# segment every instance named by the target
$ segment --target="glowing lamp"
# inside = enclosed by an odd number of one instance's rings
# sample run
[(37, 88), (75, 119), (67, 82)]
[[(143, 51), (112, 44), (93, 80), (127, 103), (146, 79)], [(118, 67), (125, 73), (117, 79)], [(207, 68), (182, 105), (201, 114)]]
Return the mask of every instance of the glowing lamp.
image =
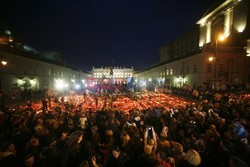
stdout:
[(31, 85), (35, 85), (36, 84), (36, 80), (30, 80), (30, 83)]
[(79, 89), (80, 87), (79, 83), (78, 85), (77, 83), (75, 86), (76, 89)]
[(209, 57), (208, 59), (211, 63), (214, 59), (214, 57)]
[(226, 38), (225, 35), (220, 35), (218, 39), (221, 41), (222, 41)]
[(176, 78), (175, 80), (176, 82), (180, 82), (180, 78)]
[(69, 86), (66, 82), (63, 86), (66, 88)]
[(247, 25), (240, 25), (237, 27), (237, 31), (240, 33), (244, 31), (246, 26)]
[(1, 64), (5, 66), (6, 64), (7, 66), (7, 61), (1, 61)]

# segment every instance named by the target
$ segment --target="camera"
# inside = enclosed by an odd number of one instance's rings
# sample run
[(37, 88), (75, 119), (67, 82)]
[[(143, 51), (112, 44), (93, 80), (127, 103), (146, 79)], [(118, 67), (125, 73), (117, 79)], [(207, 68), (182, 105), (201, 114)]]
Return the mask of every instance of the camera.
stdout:
[(152, 137), (153, 136), (152, 127), (153, 126), (149, 126), (148, 129), (148, 136)]

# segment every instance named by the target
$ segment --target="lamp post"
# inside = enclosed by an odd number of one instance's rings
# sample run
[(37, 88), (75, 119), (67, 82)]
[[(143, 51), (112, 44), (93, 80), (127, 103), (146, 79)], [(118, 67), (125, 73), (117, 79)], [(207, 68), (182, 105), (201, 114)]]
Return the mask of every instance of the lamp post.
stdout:
[[(1, 60), (0, 69), (1, 71), (1, 65), (4, 66), (5, 66), (9, 63), (7, 61), (3, 60)], [(2, 89), (2, 74), (0, 72), (0, 89)]]
[(6, 66), (8, 62), (3, 60), (2, 59), (1, 64), (5, 66), (5, 64)]
[[(224, 36), (226, 35), (220, 35), (216, 38), (215, 49), (214, 64), (214, 82), (213, 89), (216, 89), (217, 87), (217, 59), (218, 45), (218, 41), (224, 41), (226, 37)], [(213, 59), (210, 60), (213, 61)]]

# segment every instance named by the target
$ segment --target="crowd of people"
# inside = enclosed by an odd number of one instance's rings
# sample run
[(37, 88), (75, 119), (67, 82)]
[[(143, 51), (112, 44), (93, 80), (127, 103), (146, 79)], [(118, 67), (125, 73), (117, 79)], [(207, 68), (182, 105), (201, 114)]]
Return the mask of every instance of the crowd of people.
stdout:
[(199, 102), (194, 103), (165, 93), (144, 92), (142, 93), (107, 94), (75, 94), (59, 97), (50, 97), (36, 103), (28, 101), (26, 105), (3, 109), (0, 113), (0, 166), (37, 167), (89, 167), (125, 167), (129, 166), (162, 167), (190, 167), (194, 166), (243, 167), (250, 165), (249, 131), (250, 127), (250, 94), (217, 93), (203, 92), (202, 97)]

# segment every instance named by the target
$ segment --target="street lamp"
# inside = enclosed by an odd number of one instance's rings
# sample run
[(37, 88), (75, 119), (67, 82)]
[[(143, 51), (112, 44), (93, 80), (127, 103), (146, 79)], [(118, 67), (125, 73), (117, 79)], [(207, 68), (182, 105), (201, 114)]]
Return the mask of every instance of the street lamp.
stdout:
[(5, 66), (6, 64), (7, 66), (7, 61), (3, 61), (5, 60), (1, 61), (1, 64)]
[(211, 62), (214, 60), (214, 56), (213, 58), (212, 56), (207, 59)]
[[(218, 48), (218, 41), (224, 41), (226, 37), (224, 34), (223, 35), (219, 35), (216, 39), (215, 49), (215, 53), (214, 60), (215, 58), (214, 67), (214, 87), (212, 88), (216, 89), (217, 81), (217, 68), (216, 70), (217, 66), (217, 62), (216, 64), (217, 60), (217, 56)], [(213, 58), (210, 57), (209, 60), (210, 62), (210, 60), (213, 61)]]

